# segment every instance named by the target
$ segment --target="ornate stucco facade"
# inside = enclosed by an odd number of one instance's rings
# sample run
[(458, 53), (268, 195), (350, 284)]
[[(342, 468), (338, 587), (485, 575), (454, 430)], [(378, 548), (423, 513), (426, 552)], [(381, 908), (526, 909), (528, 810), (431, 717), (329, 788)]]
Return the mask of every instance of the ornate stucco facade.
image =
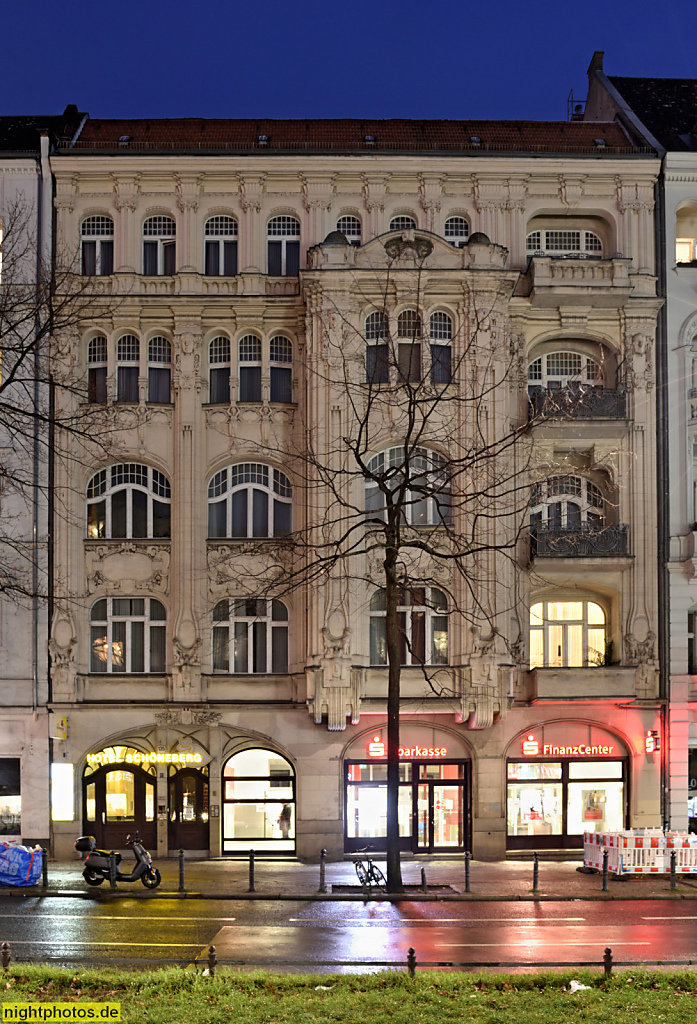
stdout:
[[(196, 152), (181, 122), (168, 122), (171, 144), (143, 142), (143, 122), (88, 122), (76, 147), (62, 147), (52, 156), (58, 254), (83, 250), (83, 270), (93, 277), (95, 317), (56, 343), (56, 359), (81, 369), (96, 441), (90, 453), (56, 469), (55, 563), (57, 592), (52, 627), (52, 712), (68, 718), (68, 738), (55, 744), (54, 757), (75, 765), (76, 822), (54, 822), (54, 850), (67, 854), (75, 833), (119, 820), (93, 788), (108, 764), (150, 764), (140, 812), (161, 857), (185, 844), (178, 778), (180, 752), (197, 751), (207, 773), (194, 811), (201, 827), (188, 846), (215, 855), (241, 850), (244, 832), (232, 833), (237, 795), (225, 765), (245, 750), (263, 751), (293, 772), (293, 848), (300, 857), (339, 856), (361, 832), (366, 804), (347, 792), (384, 738), (386, 672), (370, 643), (380, 633), (367, 579), (379, 579), (366, 564), (321, 583), (283, 585), (302, 559), (291, 538), (308, 527), (330, 494), (297, 468), (308, 438), (331, 459), (353, 413), (341, 375), (365, 375), (366, 319), (382, 303), (394, 317), (415, 305), (413, 264), (390, 255), (392, 242), (421, 248), (418, 309), (424, 323), (450, 323), (454, 395), (474, 373), (464, 338), (491, 352), (497, 391), (489, 423), (494, 434), (533, 422), (510, 459), (529, 466), (533, 536), (524, 530), (513, 558), (495, 562), (487, 579), (491, 634), (473, 627), (450, 569), (423, 567), (453, 598), (445, 625), (425, 609), (427, 644), (439, 642), (446, 687), (434, 695), (416, 664), (402, 671), (404, 743), (420, 759), (457, 763), (461, 820), (417, 843), (418, 793), (403, 819), (417, 849), (471, 848), (476, 858), (496, 858), (543, 837), (548, 846), (574, 845), (581, 833), (570, 824), (581, 749), (612, 751), (621, 824), (656, 827), (661, 821), (659, 761), (646, 751), (646, 733), (660, 730), (661, 705), (657, 664), (655, 338), (658, 309), (653, 222), (658, 160), (614, 129), (577, 125), (553, 126), (553, 138), (523, 124), (520, 141), (486, 147), (487, 123), (479, 122), (466, 144), (448, 147), (382, 145), (388, 127), (340, 153), (321, 143), (274, 148), (273, 136)], [(558, 754), (557, 824), (537, 809), (512, 809), (524, 771), (525, 742)], [(442, 412), (425, 443), (446, 460), (450, 444), (465, 444), (467, 424)], [(374, 454), (401, 443), (387, 409)], [(598, 784), (583, 790), (588, 822)], [(363, 483), (347, 499), (362, 510)], [(328, 134), (344, 123), (320, 122)], [(341, 223), (347, 237), (328, 239)], [(431, 793), (431, 819), (441, 798)]]

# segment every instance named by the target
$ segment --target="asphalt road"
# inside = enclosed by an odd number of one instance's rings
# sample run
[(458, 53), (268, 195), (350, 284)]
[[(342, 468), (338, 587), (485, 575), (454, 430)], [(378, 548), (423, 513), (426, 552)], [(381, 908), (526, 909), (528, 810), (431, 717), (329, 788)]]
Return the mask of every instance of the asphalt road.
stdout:
[(139, 967), (166, 960), (187, 964), (204, 957), (207, 945), (214, 943), (220, 962), (235, 961), (251, 966), (268, 963), (285, 970), (357, 971), (356, 960), (374, 971), (383, 960), (406, 964), (407, 949), (414, 947), (419, 962), (480, 964), (513, 963), (524, 969), (524, 964), (591, 961), (600, 964), (604, 947), (611, 946), (616, 961), (642, 962), (697, 959), (697, 905), (664, 901), (614, 902), (470, 902), (466, 903), (308, 902), (141, 900), (124, 899), (107, 903), (78, 898), (19, 900), (0, 897), (0, 942), (9, 941), (14, 960), (85, 966), (101, 963)]

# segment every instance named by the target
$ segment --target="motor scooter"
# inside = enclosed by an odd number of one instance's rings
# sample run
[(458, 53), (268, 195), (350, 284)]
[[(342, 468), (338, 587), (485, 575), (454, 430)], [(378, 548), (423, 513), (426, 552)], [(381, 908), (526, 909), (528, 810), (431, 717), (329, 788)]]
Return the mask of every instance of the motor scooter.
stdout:
[[(133, 882), (140, 879), (145, 887), (152, 889), (157, 888), (161, 881), (161, 875), (158, 869), (153, 867), (151, 856), (141, 842), (137, 831), (133, 839), (129, 834), (126, 838), (126, 845), (132, 847), (135, 857), (135, 865), (133, 871), (129, 874), (122, 873), (119, 867), (122, 858), (120, 853), (115, 853), (116, 869), (116, 881)], [(91, 836), (82, 836), (75, 843), (75, 849), (82, 853), (89, 853), (84, 862), (83, 876), (88, 885), (97, 886), (110, 879), (110, 851), (97, 849), (96, 839)]]

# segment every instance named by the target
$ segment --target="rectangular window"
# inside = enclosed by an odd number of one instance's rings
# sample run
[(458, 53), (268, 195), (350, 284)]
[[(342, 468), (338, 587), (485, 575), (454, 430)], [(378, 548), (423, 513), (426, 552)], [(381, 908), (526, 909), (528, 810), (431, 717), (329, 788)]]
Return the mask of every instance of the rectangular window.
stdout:
[(238, 271), (237, 248), (237, 241), (225, 241), (223, 244), (223, 272), (224, 276), (236, 276)]
[(100, 539), (105, 537), (106, 533), (105, 521), (106, 513), (106, 501), (101, 501), (88, 505), (88, 512), (87, 535), (89, 539)]
[[(126, 672), (127, 647), (126, 642), (126, 622), (113, 622), (112, 627), (112, 672)], [(113, 601), (116, 607), (117, 602)]]
[(173, 276), (176, 272), (176, 243), (173, 241), (162, 243), (163, 249), (163, 272), (165, 276)]
[(90, 626), (90, 672), (95, 673), (107, 672), (107, 629), (106, 625)]
[(261, 367), (257, 366), (241, 366), (239, 370), (239, 402), (261, 402)]
[(168, 404), (171, 400), (171, 370), (167, 367), (150, 367), (148, 373), (148, 401), (152, 403)]
[(291, 533), (291, 503), (274, 500), (274, 536), (286, 536)]
[(145, 671), (145, 643), (144, 622), (139, 622), (135, 621), (130, 623), (131, 631), (131, 671), (141, 673)]
[(113, 241), (107, 240), (102, 240), (100, 248), (100, 256), (101, 260), (100, 273), (103, 277), (113, 274), (113, 266), (114, 246)]
[(143, 272), (145, 276), (156, 276), (158, 273), (158, 243), (155, 241), (145, 241), (143, 252)]
[(278, 674), (283, 674), (288, 672), (288, 629), (285, 627), (272, 627), (272, 672)]
[(286, 241), (286, 276), (296, 276), (299, 274), (300, 254), (300, 245), (299, 241)]
[(268, 505), (268, 496), (265, 492), (253, 489), (253, 524), (252, 535), (255, 537), (268, 537), (269, 512)]
[(370, 621), (370, 665), (383, 665), (387, 664), (386, 638), (386, 618), (375, 616), (371, 616)]
[(213, 671), (229, 671), (229, 629), (227, 625), (223, 627), (214, 627), (213, 632)]
[(111, 510), (112, 514), (111, 535), (114, 538), (126, 538), (127, 534), (127, 514), (126, 510), (127, 494), (127, 490), (118, 490), (111, 496)]
[(121, 402), (138, 402), (139, 398), (138, 389), (138, 378), (139, 370), (138, 366), (119, 366), (117, 373), (117, 400)]
[(266, 631), (268, 626), (265, 622), (255, 622), (252, 624), (253, 636), (253, 673), (267, 673), (267, 649), (266, 645), (267, 637)]
[(235, 491), (232, 496), (232, 526), (231, 537), (245, 537), (247, 536), (248, 496), (247, 489)]
[(451, 380), (451, 347), (448, 345), (431, 345), (431, 381), (435, 384), (448, 384)]
[(150, 626), (150, 672), (165, 673), (165, 667), (166, 629), (162, 626)]
[(153, 527), (152, 538), (169, 538), (171, 535), (171, 506), (165, 503), (153, 500), (152, 507)]
[(93, 403), (105, 403), (107, 400), (107, 367), (95, 367), (88, 370), (88, 402)]
[(234, 669), (235, 673), (242, 674), (248, 673), (248, 627), (246, 622), (234, 622)]
[(97, 241), (82, 241), (82, 276), (95, 276), (97, 272)]
[(268, 241), (268, 274), (271, 276), (281, 276), (282, 272), (282, 243), (279, 241)]
[(408, 382), (418, 382), (421, 378), (421, 345), (414, 343), (398, 344), (398, 367), (401, 378)]
[(224, 367), (210, 370), (210, 402), (214, 404), (229, 404), (230, 400), (230, 372), (229, 367)]
[(225, 538), (227, 526), (226, 521), (226, 500), (214, 503), (208, 505), (208, 536), (211, 538)]
[[(145, 492), (137, 490), (132, 490), (132, 538), (146, 538), (148, 535), (147, 522), (147, 512), (148, 498)], [(117, 492), (117, 495), (124, 492)]]
[(21, 835), (21, 787), (20, 762), (19, 758), (0, 758), (0, 834), (17, 836)]
[(220, 245), (218, 241), (206, 241), (205, 246), (205, 274), (208, 276), (218, 276), (220, 271), (219, 262)]
[(290, 368), (276, 367), (271, 367), (270, 372), (270, 401), (280, 403), (288, 403), (292, 402), (292, 372)]
[(388, 345), (369, 345), (366, 349), (366, 381), (371, 384), (385, 384), (389, 383), (389, 358)]

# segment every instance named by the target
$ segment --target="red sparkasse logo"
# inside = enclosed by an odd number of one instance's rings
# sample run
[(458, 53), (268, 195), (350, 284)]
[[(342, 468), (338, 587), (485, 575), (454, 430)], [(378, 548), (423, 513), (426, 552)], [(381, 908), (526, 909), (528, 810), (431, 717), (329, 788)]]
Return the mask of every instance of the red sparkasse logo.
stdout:
[(372, 757), (385, 757), (385, 744), (377, 734), (368, 745), (368, 754)]
[(529, 734), (522, 744), (522, 753), (527, 756), (535, 756), (539, 754), (539, 743), (532, 734)]

